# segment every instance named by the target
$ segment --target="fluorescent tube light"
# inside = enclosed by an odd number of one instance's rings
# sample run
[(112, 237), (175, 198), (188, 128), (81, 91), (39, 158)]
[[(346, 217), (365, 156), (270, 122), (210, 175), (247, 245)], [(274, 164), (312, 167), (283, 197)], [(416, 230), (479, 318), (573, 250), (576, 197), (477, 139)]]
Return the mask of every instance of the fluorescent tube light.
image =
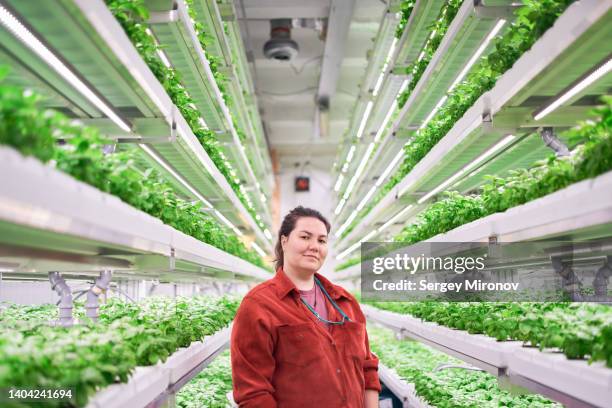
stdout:
[(397, 107), (397, 99), (395, 99), (386, 115), (375, 136), (374, 142), (378, 142), (382, 136), (391, 117)]
[(342, 198), (335, 210), (335, 212), (334, 210), (335, 215), (339, 215), (342, 210), (343, 207), (346, 202), (346, 198)]
[(253, 241), (252, 243), (251, 241), (251, 246), (260, 256), (265, 257), (266, 255), (266, 253)]
[(391, 171), (404, 156), (404, 152), (403, 147), (396, 155), (378, 179), (376, 183), (377, 187), (381, 185), (384, 180), (388, 175)]
[(208, 201), (200, 194), (181, 176), (160, 157), (154, 152), (151, 148), (144, 144), (137, 144), (142, 149), (151, 157), (162, 167), (184, 186), (188, 190), (201, 201), (209, 208), (213, 208), (212, 204)]
[(361, 138), (371, 111), (373, 106), (373, 102), (372, 101), (368, 101), (366, 108), (359, 127), (357, 133), (357, 138)]
[(224, 216), (217, 209), (213, 209), (218, 218), (228, 226), (239, 236), (243, 236), (244, 234)]
[[(501, 18), (493, 28), (480, 46), (464, 66), (462, 70), (448, 89), (447, 94), (451, 92), (454, 88), (457, 85), (462, 81), (472, 67), (478, 60), (491, 42), (500, 31), (507, 21)], [(447, 99), (447, 95), (444, 95), (433, 109), (418, 129), (423, 129), (434, 116)]]
[(269, 230), (267, 228), (264, 230), (264, 234), (268, 240), (271, 240), (272, 238), (272, 236)]
[(356, 149), (356, 145), (352, 145), (347, 156), (346, 161), (348, 163), (350, 163), (351, 162), (354, 155), (355, 149)]
[(481, 56), (489, 44), (501, 30), (504, 25), (505, 25), (506, 21), (505, 19), (500, 19), (493, 28), (485, 39), (481, 45), (466, 64), (465, 64), (463, 69), (449, 88), (449, 92), (461, 81), (471, 68), (478, 60)]
[(368, 147), (368, 148), (361, 161), (346, 190), (344, 194), (344, 198), (348, 198), (354, 187), (358, 179), (363, 171), (368, 160), (373, 151), (375, 145), (372, 141)]
[(198, 118), (198, 122), (204, 129), (208, 130), (209, 128), (207, 124), (203, 118), (201, 117)]
[(338, 192), (341, 187), (344, 177), (344, 175), (342, 174), (340, 174), (334, 187), (334, 191), (337, 192)]
[(337, 260), (341, 260), (342, 259), (351, 253), (360, 246), (361, 242), (358, 242), (354, 244), (346, 250), (339, 254), (336, 258)]
[(130, 126), (114, 112), (112, 108), (105, 103), (100, 97), (82, 81), (57, 57), (6, 9), (0, 5), (0, 23), (4, 25), (8, 30), (43, 60), (82, 94), (100, 110), (120, 128), (126, 132), (131, 132)]
[(413, 207), (413, 205), (409, 205), (403, 209), (391, 218), (377, 230), (379, 231), (377, 232), (381, 232), (388, 228), (391, 225), (399, 218), (403, 215)]
[(569, 89), (547, 106), (536, 114), (534, 117), (535, 120), (540, 120), (552, 112), (580, 92), (612, 70), (612, 59), (610, 59), (600, 66)]
[(377, 187), (378, 186), (373, 186), (368, 192), (366, 195), (358, 205), (356, 209), (356, 211), (360, 211), (365, 205), (374, 193)]
[(460, 177), (466, 173), (471, 171), (475, 167), (477, 166), (507, 145), (515, 139), (515, 135), (508, 135), (503, 139), (472, 162), (470, 164), (459, 171), (454, 175), (441, 184), (436, 188), (428, 193), (416, 202), (420, 204), (439, 192), (455, 181)]
[[(382, 70), (384, 71), (379, 74), (381, 75), (379, 75), (372, 94), (375, 98), (376, 97), (379, 91), (383, 81), (384, 77), (384, 73), (385, 69)], [(384, 67), (386, 68), (386, 63)]]
[(335, 237), (338, 238), (351, 223), (355, 218), (357, 215), (357, 211), (355, 211), (351, 213), (351, 214), (345, 222), (338, 230), (335, 234)]

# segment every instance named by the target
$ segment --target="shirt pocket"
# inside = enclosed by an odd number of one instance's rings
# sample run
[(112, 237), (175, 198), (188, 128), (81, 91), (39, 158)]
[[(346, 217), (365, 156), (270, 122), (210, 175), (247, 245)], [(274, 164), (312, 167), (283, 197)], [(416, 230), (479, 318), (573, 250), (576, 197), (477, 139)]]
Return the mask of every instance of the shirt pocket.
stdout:
[(275, 355), (278, 362), (284, 363), (302, 367), (309, 366), (323, 358), (323, 352), (317, 328), (311, 323), (302, 323), (300, 324), (277, 326), (278, 341)]
[(365, 324), (353, 321), (348, 321), (336, 329), (341, 333), (344, 353), (347, 357), (351, 357), (361, 363), (366, 359), (365, 339), (366, 329)]

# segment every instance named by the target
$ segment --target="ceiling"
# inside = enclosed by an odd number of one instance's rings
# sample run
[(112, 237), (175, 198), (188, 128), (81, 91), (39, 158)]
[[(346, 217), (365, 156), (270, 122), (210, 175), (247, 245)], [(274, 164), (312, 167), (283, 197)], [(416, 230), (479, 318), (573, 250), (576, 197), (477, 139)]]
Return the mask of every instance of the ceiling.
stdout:
[[(311, 167), (330, 172), (340, 142), (348, 126), (368, 63), (367, 54), (372, 47), (387, 4), (382, 0), (355, 0), (351, 19), (344, 47), (339, 49), (342, 56), (335, 93), (330, 98), (328, 134), (319, 136), (315, 124), (316, 100), (326, 42), (320, 39), (317, 31), (311, 28), (293, 27), (290, 37), (299, 44), (299, 54), (291, 61), (268, 60), (263, 54), (263, 46), (270, 37), (270, 18), (328, 18), (332, 7), (338, 4), (345, 6), (350, 0), (234, 0), (242, 31), (243, 38), (252, 69), (259, 106), (270, 149), (277, 153), (281, 168), (294, 167), (296, 163), (310, 162)], [(327, 41), (331, 41), (333, 35), (340, 39), (341, 33), (335, 32), (329, 26)]]

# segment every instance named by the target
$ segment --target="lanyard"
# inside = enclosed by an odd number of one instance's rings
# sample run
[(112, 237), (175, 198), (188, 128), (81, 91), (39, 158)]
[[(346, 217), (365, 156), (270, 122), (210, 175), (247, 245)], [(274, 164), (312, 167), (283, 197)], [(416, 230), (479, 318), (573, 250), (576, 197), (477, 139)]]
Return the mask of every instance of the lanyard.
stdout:
[(335, 309), (340, 313), (342, 317), (342, 321), (333, 322), (335, 321), (330, 321), (321, 317), (318, 312), (311, 307), (304, 299), (300, 297), (300, 299), (313, 314), (321, 321), (330, 324), (339, 325), (343, 325), (347, 321), (351, 321), (351, 320), (336, 303), (327, 292), (323, 286), (318, 279), (314, 277), (315, 284), (319, 286), (325, 296), (330, 302)]

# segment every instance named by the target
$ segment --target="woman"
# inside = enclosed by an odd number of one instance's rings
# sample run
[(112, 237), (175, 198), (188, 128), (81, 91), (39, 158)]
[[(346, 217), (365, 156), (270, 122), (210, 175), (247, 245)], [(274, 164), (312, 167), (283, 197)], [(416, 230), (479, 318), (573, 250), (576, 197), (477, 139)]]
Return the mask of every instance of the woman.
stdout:
[(275, 250), (277, 259), (275, 277), (256, 286), (243, 299), (234, 321), (231, 339), (231, 352), (234, 398), (240, 407), (269, 408), (275, 407), (284, 408), (371, 408), (378, 407), (378, 395), (380, 388), (377, 357), (370, 352), (365, 325), (365, 318), (355, 298), (345, 290), (316, 273), (321, 267), (327, 255), (327, 245), (330, 223), (317, 211), (299, 206), (291, 211), (282, 222)]

